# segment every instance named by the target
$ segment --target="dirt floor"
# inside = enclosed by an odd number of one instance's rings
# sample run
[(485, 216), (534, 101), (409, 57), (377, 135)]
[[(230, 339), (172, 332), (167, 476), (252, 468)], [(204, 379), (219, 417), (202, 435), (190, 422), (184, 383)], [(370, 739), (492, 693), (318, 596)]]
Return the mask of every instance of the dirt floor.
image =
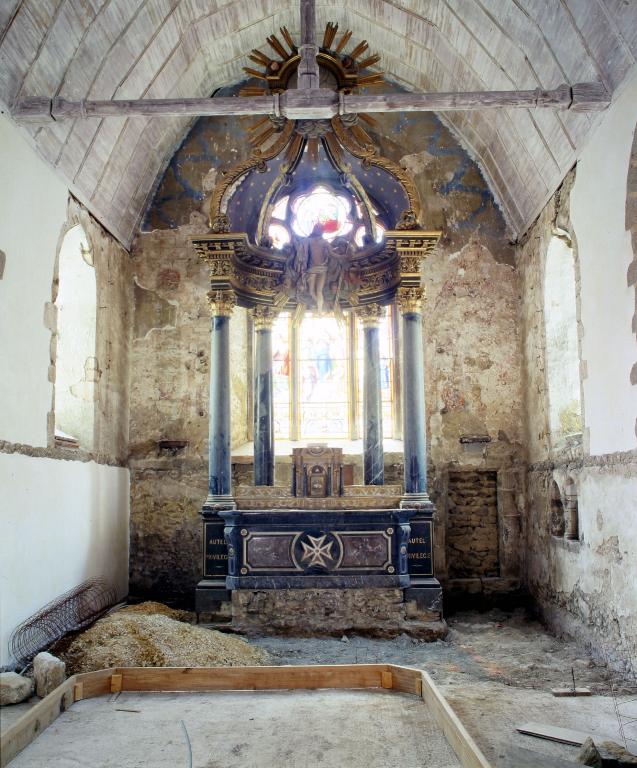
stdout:
[[(358, 637), (331, 639), (262, 638), (254, 641), (272, 655), (272, 663), (282, 664), (391, 662), (424, 669), (431, 675), (489, 760), (499, 768), (515, 766), (508, 752), (515, 746), (535, 750), (539, 754), (575, 760), (579, 749), (516, 733), (515, 727), (529, 721), (555, 725), (620, 740), (608, 671), (604, 665), (595, 661), (578, 644), (553, 637), (537, 622), (529, 619), (523, 610), (507, 613), (494, 610), (486, 613), (462, 612), (448, 619), (450, 630), (445, 642), (424, 643), (405, 636), (389, 641)], [(586, 698), (557, 698), (551, 695), (551, 688), (571, 687), (574, 674), (576, 687), (588, 687), (594, 695)], [(637, 738), (637, 727), (629, 734)], [(637, 749), (637, 741), (627, 745)]]
[[(620, 741), (608, 670), (575, 643), (555, 638), (521, 610), (515, 612), (459, 613), (448, 619), (450, 630), (447, 640), (429, 644), (404, 636), (388, 641), (359, 637), (297, 639), (276, 637), (253, 639), (249, 642), (267, 651), (273, 664), (368, 663), (390, 662), (424, 669), (431, 675), (495, 768), (518, 768), (519, 764), (511, 753), (517, 746), (536, 752), (541, 766), (545, 755), (576, 761), (578, 749), (519, 734), (515, 727), (529, 721), (560, 726)], [(381, 750), (378, 754), (381, 761), (374, 763), (366, 748), (374, 746), (376, 732), (387, 738), (395, 731), (375, 715), (384, 711), (377, 701), (368, 713), (365, 702), (328, 700), (319, 692), (308, 692), (295, 701), (293, 709), (294, 726), (285, 725), (285, 697), (259, 698), (255, 709), (264, 714), (271, 705), (276, 722), (267, 726), (241, 706), (229, 709), (237, 714), (233, 724), (225, 723), (226, 734), (233, 734), (214, 756), (210, 753), (208, 740), (193, 745), (194, 767), (234, 766), (232, 749), (240, 747), (234, 733), (246, 734), (246, 744), (254, 746), (251, 733), (269, 757), (272, 733), (282, 750), (279, 762), (248, 762), (242, 746), (236, 765), (287, 765), (282, 758), (296, 756), (296, 765), (313, 766), (327, 765), (352, 766), (429, 765), (454, 766), (455, 762), (428, 763), (414, 745), (394, 762)], [(125, 744), (128, 724), (135, 731), (139, 724), (162, 737), (168, 765), (188, 765), (183, 755), (184, 741), (177, 728), (180, 718), (198, 728), (199, 719), (189, 720), (193, 713), (200, 711), (211, 728), (225, 718), (225, 705), (201, 699), (159, 698), (167, 703), (166, 713), (150, 698), (142, 700), (137, 694), (121, 694), (117, 700), (95, 705), (96, 724), (108, 708), (140, 709), (140, 713), (115, 711), (111, 739), (121, 726)], [(558, 698), (551, 696), (551, 688), (571, 686), (574, 674), (576, 686), (590, 688), (594, 695), (586, 698)], [(315, 708), (331, 708), (334, 701), (335, 733), (324, 738), (325, 727), (311, 719)], [(16, 762), (15, 766), (63, 766), (80, 764), (60, 761), (67, 754), (66, 747), (54, 761)], [(90, 765), (162, 765), (144, 760), (143, 753), (132, 762), (94, 762)], [(3, 728), (16, 717), (21, 707), (3, 709)], [(410, 718), (405, 702), (396, 705), (407, 724)], [(79, 719), (82, 712), (76, 706), (62, 717)], [(49, 731), (37, 740), (39, 750), (45, 749)], [(336, 759), (334, 749), (345, 750), (346, 759)], [(374, 725), (370, 732), (360, 725), (359, 718)], [(294, 730), (308, 718), (309, 729)], [(346, 745), (348, 740), (355, 753), (350, 758)], [(412, 726), (426, 733), (426, 724)], [(631, 697), (625, 694), (620, 700), (625, 705)], [(307, 742), (310, 732), (319, 742)], [(637, 728), (627, 734), (637, 739)], [(333, 740), (342, 733), (346, 742)], [(151, 717), (157, 706), (157, 724)], [(635, 699), (628, 707), (636, 711)], [(637, 750), (637, 741), (627, 744)], [(87, 731), (88, 745), (94, 741)], [(141, 699), (132, 705), (134, 695)]]

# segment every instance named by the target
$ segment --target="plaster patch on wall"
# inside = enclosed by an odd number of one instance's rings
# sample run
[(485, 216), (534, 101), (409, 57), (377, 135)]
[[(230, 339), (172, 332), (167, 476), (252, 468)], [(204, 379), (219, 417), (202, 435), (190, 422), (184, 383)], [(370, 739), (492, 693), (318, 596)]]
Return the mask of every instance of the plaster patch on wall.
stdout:
[(141, 286), (135, 277), (134, 284), (135, 318), (134, 323), (134, 338), (138, 339), (146, 337), (152, 330), (170, 330), (175, 329), (176, 303), (162, 298), (156, 292)]

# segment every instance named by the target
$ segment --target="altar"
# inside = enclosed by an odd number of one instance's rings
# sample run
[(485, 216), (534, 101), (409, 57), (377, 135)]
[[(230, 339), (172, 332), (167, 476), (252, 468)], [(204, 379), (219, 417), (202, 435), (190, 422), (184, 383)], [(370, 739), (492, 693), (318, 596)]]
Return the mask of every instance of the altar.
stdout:
[[(219, 173), (210, 201), (210, 233), (190, 238), (197, 255), (209, 266), (211, 326), (209, 439), (209, 492), (202, 509), (202, 577), (196, 589), (196, 611), (210, 614), (229, 604), (233, 623), (240, 631), (323, 632), (361, 631), (389, 635), (405, 632), (433, 638), (443, 636), (442, 598), (433, 556), (435, 511), (428, 494), (422, 314), (425, 296), (421, 280), (422, 264), (442, 234), (422, 228), (417, 187), (402, 168), (380, 154), (355, 115), (339, 115), (330, 120), (298, 120), (269, 116), (264, 134), (256, 134), (251, 158)], [(252, 430), (250, 462), (239, 472), (232, 455), (231, 428), (229, 323), (237, 305), (249, 311)], [(356, 67), (339, 53), (325, 50), (317, 60), (325, 82), (341, 93), (357, 86)], [(276, 94), (292, 86), (299, 59), (293, 56), (283, 69), (266, 77), (266, 87)], [(389, 431), (400, 447), (393, 474), (386, 483), (384, 440)], [(338, 439), (360, 439), (360, 453), (346, 462)], [(275, 444), (283, 437), (292, 447), (284, 462)]]

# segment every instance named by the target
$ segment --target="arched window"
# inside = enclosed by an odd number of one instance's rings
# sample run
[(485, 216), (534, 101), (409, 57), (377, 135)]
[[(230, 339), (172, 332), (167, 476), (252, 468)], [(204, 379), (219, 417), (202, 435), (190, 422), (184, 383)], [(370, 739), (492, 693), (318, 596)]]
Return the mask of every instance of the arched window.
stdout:
[[(305, 314), (298, 325), (294, 324), (290, 313), (281, 313), (273, 326), (273, 369), (275, 437), (279, 439), (356, 439), (362, 434), (363, 356), (363, 330), (354, 313), (348, 312), (343, 323), (333, 317)], [(384, 438), (394, 437), (396, 390), (394, 353), (394, 312), (392, 307), (387, 307), (380, 324), (381, 382)]]
[(89, 450), (93, 448), (94, 415), (99, 373), (96, 356), (96, 282), (91, 250), (84, 231), (79, 224), (66, 233), (60, 249), (58, 267), (58, 289), (55, 303), (57, 308), (57, 335), (56, 340), (54, 405), (55, 419), (55, 439), (58, 444), (79, 447)]
[(549, 417), (549, 428), (553, 444), (557, 445), (567, 436), (581, 433), (582, 429), (576, 299), (575, 267), (573, 250), (563, 237), (553, 236), (550, 242), (546, 259), (544, 286), (544, 309)]

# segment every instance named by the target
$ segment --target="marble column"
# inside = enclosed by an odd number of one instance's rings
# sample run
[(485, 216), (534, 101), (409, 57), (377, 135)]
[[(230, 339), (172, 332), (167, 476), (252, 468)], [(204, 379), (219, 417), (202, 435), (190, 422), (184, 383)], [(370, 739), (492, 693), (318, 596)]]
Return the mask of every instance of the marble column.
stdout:
[(411, 500), (428, 502), (427, 487), (427, 468), (424, 369), (422, 323), (422, 296), (423, 292), (421, 288), (399, 289), (398, 301), (402, 316), (402, 333), (403, 427), (404, 459), (404, 475), (405, 493)]
[(384, 467), (382, 413), (379, 333), (379, 321), (383, 313), (382, 307), (378, 303), (361, 306), (357, 313), (362, 320), (364, 337), (363, 412), (364, 476), (365, 485), (382, 485), (384, 481)]
[(276, 314), (272, 307), (258, 305), (253, 311), (255, 336), (254, 373), (254, 482), (254, 486), (274, 486), (275, 449), (274, 438), (272, 336), (272, 327)]
[(212, 291), (208, 294), (211, 311), (210, 397), (209, 420), (209, 478), (208, 497), (204, 505), (204, 512), (235, 507), (231, 492), (231, 422), (229, 340), (229, 325), (232, 312), (236, 302), (233, 291)]

